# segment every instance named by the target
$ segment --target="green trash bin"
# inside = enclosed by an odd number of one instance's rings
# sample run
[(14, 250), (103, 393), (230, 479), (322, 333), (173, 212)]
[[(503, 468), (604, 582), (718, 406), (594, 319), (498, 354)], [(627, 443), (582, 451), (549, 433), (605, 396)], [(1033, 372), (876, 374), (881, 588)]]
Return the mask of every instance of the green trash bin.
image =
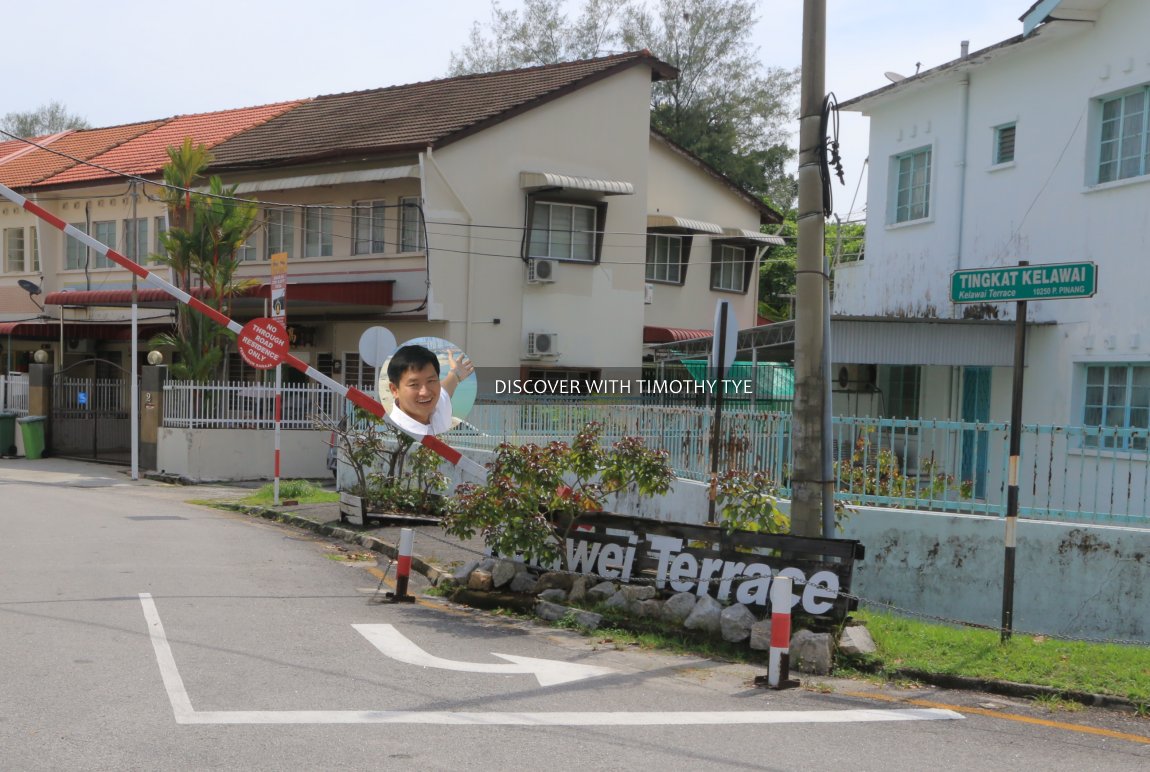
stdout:
[(16, 452), (15, 441), (15, 424), (18, 413), (7, 411), (0, 411), (0, 456), (14, 456)]
[(21, 429), (25, 451), (25, 458), (30, 459), (41, 459), (45, 448), (45, 431), (46, 417), (29, 415), (17, 419), (17, 423), (21, 424)]

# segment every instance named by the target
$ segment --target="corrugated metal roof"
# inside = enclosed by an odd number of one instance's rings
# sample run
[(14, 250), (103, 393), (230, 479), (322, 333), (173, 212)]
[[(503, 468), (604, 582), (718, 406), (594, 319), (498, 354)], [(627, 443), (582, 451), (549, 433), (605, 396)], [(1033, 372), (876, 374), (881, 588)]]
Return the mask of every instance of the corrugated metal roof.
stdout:
[(553, 188), (559, 188), (598, 192), (608, 195), (634, 195), (634, 184), (625, 181), (605, 180), (567, 175), (551, 172), (520, 172), (520, 187), (524, 189)]
[(703, 221), (663, 214), (647, 214), (647, 228), (675, 228), (703, 233), (718, 234), (723, 233), (723, 228), (716, 224)]
[(732, 227), (724, 227), (721, 234), (726, 237), (744, 239), (774, 245), (784, 245), (785, 241), (780, 237), (776, 235), (766, 234), (759, 231), (750, 230)]

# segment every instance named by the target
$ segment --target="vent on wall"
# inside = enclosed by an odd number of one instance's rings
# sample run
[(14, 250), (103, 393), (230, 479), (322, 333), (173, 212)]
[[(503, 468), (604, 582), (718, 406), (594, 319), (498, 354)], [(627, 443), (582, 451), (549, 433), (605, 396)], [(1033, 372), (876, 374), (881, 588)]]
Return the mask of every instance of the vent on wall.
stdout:
[(558, 344), (558, 337), (556, 333), (544, 332), (529, 332), (527, 336), (526, 355), (533, 358), (555, 357), (559, 355)]
[(527, 261), (527, 284), (534, 284), (553, 283), (555, 280), (557, 264), (557, 260), (538, 258), (532, 258)]
[(653, 304), (654, 298), (654, 285), (651, 283), (644, 283), (644, 304)]

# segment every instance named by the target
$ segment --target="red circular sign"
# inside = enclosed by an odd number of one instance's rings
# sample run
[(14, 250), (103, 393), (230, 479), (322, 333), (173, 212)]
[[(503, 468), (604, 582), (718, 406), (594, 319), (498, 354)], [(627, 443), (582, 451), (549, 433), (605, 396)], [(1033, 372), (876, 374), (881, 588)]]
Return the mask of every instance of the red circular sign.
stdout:
[(257, 318), (245, 324), (237, 340), (240, 355), (247, 364), (258, 369), (270, 369), (281, 363), (288, 351), (288, 337), (285, 327), (279, 320), (270, 318)]

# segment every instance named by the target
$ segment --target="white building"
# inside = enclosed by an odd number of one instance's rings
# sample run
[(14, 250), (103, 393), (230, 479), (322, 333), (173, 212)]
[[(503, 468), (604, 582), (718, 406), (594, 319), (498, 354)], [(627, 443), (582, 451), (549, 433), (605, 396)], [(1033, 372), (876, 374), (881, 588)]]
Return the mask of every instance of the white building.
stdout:
[[(1150, 4), (1140, 0), (1039, 0), (1023, 14), (1020, 35), (842, 103), (842, 107), (870, 117), (868, 211), (865, 259), (836, 267), (834, 359), (874, 380), (884, 399), (861, 405), (861, 410), (899, 417), (1004, 421), (1010, 420), (1013, 330), (1015, 303), (955, 304), (950, 301), (951, 273), (963, 269), (1088, 262), (1097, 264), (1097, 294), (1091, 298), (1029, 302), (1023, 423), (1146, 430), (1150, 423), (1150, 335), (1144, 299), (1150, 272), (1143, 261), (1150, 231), (1150, 59), (1145, 32), (1150, 26)], [(1083, 466), (1094, 470), (1098, 454), (1082, 452), (1093, 447), (1123, 451), (1145, 472), (1146, 433), (1091, 436), (1090, 431), (1065, 443), (1063, 472), (1072, 468), (1076, 454), (1092, 456)], [(1126, 467), (1101, 473), (1126, 475)]]

